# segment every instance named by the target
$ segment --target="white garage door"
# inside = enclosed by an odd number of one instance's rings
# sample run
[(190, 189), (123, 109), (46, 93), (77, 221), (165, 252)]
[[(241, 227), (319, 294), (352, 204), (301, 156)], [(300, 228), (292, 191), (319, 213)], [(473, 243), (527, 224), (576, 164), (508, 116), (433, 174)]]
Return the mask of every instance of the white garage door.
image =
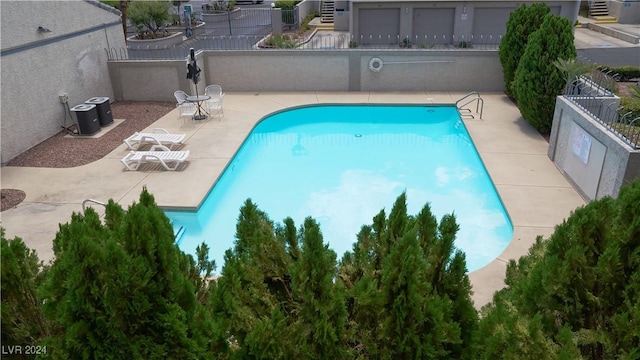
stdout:
[(360, 26), (359, 33), (361, 37), (359, 43), (363, 45), (376, 44), (398, 44), (400, 24), (400, 8), (390, 8), (388, 9), (361, 9), (359, 12), (359, 24)]

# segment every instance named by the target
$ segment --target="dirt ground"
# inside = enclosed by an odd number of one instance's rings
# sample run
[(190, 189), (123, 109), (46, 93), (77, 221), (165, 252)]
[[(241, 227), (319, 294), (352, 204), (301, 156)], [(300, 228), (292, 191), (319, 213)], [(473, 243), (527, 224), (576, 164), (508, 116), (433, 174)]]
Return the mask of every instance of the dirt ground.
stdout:
[[(124, 140), (136, 131), (141, 131), (175, 108), (175, 104), (171, 102), (115, 102), (111, 104), (112, 118), (125, 120), (99, 138), (91, 138), (69, 137), (67, 132), (61, 128), (61, 132), (46, 140), (9, 161), (5, 166), (60, 168), (66, 168), (84, 165), (100, 159), (122, 144)], [(21, 189), (7, 189), (1, 188), (1, 212), (14, 207), (24, 200), (26, 194)], [(72, 126), (71, 131), (76, 130)]]

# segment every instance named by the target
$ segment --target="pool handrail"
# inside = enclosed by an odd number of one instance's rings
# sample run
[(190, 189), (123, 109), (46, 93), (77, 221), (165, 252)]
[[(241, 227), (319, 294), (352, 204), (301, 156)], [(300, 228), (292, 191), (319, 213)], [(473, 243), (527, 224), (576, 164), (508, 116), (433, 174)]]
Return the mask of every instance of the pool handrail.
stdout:
[[(459, 111), (464, 110), (468, 111), (470, 113), (472, 110), (464, 107), (476, 101), (476, 113), (479, 114), (479, 119), (482, 119), (483, 109), (483, 100), (480, 95), (477, 91), (472, 91), (456, 101), (456, 107)], [(464, 100), (474, 95), (477, 96), (470, 99), (466, 102), (462, 104), (459, 104)], [(472, 114), (468, 114), (473, 118), (476, 118)]]

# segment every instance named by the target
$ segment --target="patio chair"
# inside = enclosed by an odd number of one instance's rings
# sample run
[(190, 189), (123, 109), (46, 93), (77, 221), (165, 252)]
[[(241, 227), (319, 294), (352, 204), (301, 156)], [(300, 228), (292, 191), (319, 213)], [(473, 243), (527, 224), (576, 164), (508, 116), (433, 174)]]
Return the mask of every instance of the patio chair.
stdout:
[(220, 85), (208, 85), (205, 89), (205, 95), (210, 96), (210, 99), (205, 102), (205, 107), (207, 111), (208, 111), (210, 115), (215, 116), (215, 114), (221, 114), (222, 118), (224, 116), (224, 112), (222, 106), (224, 94)]
[(187, 102), (187, 93), (181, 90), (178, 90), (174, 92), (174, 97), (176, 98), (177, 104), (178, 105), (180, 105), (186, 102)]
[(176, 105), (179, 109), (180, 113), (180, 118), (182, 118), (184, 124), (185, 117), (193, 119), (198, 109), (196, 104), (187, 100), (188, 94), (181, 90), (174, 91), (174, 96), (176, 100)]
[(184, 134), (171, 134), (166, 129), (160, 128), (155, 128), (150, 132), (136, 132), (125, 140), (124, 141), (130, 150), (138, 150), (140, 146), (144, 144), (159, 145), (165, 145), (171, 150), (176, 145), (181, 145), (186, 135)]
[(127, 170), (137, 170), (144, 163), (158, 163), (162, 165), (164, 169), (173, 171), (188, 158), (190, 152), (189, 150), (183, 151), (172, 151), (164, 145), (153, 145), (150, 151), (132, 151), (121, 160)]

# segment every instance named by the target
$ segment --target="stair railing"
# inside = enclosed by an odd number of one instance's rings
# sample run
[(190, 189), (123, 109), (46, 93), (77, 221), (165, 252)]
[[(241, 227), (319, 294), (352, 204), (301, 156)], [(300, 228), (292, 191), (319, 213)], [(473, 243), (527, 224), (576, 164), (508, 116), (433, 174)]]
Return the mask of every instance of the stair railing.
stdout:
[[(479, 119), (482, 119), (483, 109), (483, 100), (480, 96), (478, 92), (474, 91), (464, 96), (455, 102), (456, 106), (459, 111), (461, 116), (471, 116), (471, 118), (475, 118), (473, 114), (471, 114), (471, 109), (465, 107), (476, 101), (476, 109), (475, 113), (479, 115)], [(468, 112), (468, 114), (463, 114), (460, 112), (464, 110)]]

